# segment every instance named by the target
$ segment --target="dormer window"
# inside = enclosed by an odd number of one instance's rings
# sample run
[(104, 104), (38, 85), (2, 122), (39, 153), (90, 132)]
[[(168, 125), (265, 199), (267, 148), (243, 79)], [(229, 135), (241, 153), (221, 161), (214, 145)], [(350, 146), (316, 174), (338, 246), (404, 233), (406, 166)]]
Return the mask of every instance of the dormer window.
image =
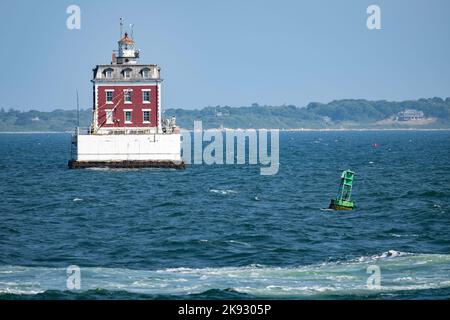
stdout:
[(131, 69), (127, 69), (123, 70), (123, 77), (126, 78), (131, 78)]
[(110, 69), (106, 69), (104, 72), (105, 78), (112, 78), (113, 73), (113, 69), (109, 68)]
[(150, 69), (146, 68), (145, 68), (143, 69), (142, 69), (141, 73), (143, 78), (150, 78)]

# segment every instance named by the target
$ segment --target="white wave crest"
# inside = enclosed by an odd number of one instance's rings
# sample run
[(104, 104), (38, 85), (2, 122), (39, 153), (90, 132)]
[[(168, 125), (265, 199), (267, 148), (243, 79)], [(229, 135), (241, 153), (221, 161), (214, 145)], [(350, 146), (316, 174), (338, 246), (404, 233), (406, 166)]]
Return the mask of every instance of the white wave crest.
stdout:
[(236, 194), (237, 192), (237, 191), (229, 189), (223, 189), (225, 190), (219, 189), (210, 189), (209, 192), (210, 192), (223, 195)]
[[(388, 252), (359, 259), (347, 261), (290, 267), (274, 267), (259, 265), (252, 265), (245, 267), (201, 268), (170, 268), (155, 270), (138, 270), (117, 268), (81, 267), (81, 291), (100, 289), (111, 290), (123, 290), (133, 293), (175, 295), (182, 295), (200, 293), (213, 289), (223, 290), (227, 289), (262, 297), (314, 297), (318, 298), (328, 295), (336, 297), (340, 295), (368, 295), (383, 292), (389, 292), (443, 288), (450, 288), (450, 254), (415, 254), (389, 250)], [(65, 268), (6, 266), (0, 266), (0, 293), (34, 294), (48, 290), (66, 290), (67, 274)], [(373, 289), (367, 287), (367, 278), (371, 275), (367, 271), (367, 267), (374, 264), (379, 265), (381, 272), (381, 288)]]

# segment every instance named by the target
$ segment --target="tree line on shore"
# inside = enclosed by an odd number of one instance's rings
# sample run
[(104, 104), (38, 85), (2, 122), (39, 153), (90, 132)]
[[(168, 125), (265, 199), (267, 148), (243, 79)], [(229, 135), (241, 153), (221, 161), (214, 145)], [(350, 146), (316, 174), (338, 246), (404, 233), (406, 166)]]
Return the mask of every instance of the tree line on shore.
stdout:
[[(194, 121), (201, 120), (204, 128), (269, 128), (290, 129), (309, 128), (313, 129), (330, 128), (383, 128), (408, 127), (408, 123), (401, 123), (393, 121), (388, 124), (382, 120), (393, 119), (400, 112), (407, 109), (422, 111), (425, 118), (434, 120), (419, 126), (427, 128), (450, 128), (450, 97), (444, 99), (436, 97), (432, 98), (395, 102), (383, 100), (371, 101), (360, 99), (335, 100), (328, 103), (313, 102), (304, 107), (299, 107), (292, 105), (271, 106), (254, 103), (249, 106), (238, 107), (222, 106), (210, 106), (200, 109), (193, 109), (171, 108), (164, 110), (163, 116), (167, 117), (176, 116), (178, 126), (191, 130)], [(36, 131), (71, 131), (77, 124), (78, 118), (76, 110), (67, 110), (59, 109), (47, 112), (38, 110), (22, 111), (11, 109), (0, 108), (0, 132)], [(91, 121), (92, 109), (82, 109), (79, 113), (80, 127), (88, 127)]]

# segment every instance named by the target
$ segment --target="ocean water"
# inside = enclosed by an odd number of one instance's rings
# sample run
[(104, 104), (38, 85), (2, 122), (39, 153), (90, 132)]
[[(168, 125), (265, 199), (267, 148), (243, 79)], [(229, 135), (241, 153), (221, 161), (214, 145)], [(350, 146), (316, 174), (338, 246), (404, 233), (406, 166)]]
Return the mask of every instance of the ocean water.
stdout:
[[(261, 176), (257, 165), (229, 165), (221, 166), (193, 165), (182, 171), (155, 169), (121, 170), (101, 169), (67, 170), (70, 139), (69, 134), (0, 134), (0, 299), (147, 299), (218, 298), (255, 299), (259, 298), (326, 299), (450, 299), (450, 132), (402, 131), (380, 131), (376, 132), (280, 132), (280, 168), (277, 175)], [(349, 168), (356, 172), (353, 193), (357, 207), (353, 212), (325, 210), (337, 190), (341, 170)], [(68, 290), (66, 268), (71, 265), (80, 266), (81, 286), (79, 290)], [(380, 287), (367, 287), (369, 265), (379, 268), (381, 279)]]

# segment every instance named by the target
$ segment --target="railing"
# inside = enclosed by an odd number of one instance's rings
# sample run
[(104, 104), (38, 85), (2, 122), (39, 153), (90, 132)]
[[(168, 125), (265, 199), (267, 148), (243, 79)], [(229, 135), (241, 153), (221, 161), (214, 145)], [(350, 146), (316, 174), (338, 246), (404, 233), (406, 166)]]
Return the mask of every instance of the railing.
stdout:
[[(73, 136), (84, 135), (89, 135), (93, 134), (100, 135), (125, 135), (148, 134), (154, 134), (158, 133), (157, 128), (141, 128), (135, 127), (137, 128), (102, 128), (96, 132), (90, 127), (76, 127), (73, 132)], [(179, 133), (178, 127), (163, 127), (163, 131), (159, 133), (166, 134)]]
[(76, 136), (81, 135), (87, 135), (91, 134), (91, 127), (75, 127), (73, 134), (74, 135)]

